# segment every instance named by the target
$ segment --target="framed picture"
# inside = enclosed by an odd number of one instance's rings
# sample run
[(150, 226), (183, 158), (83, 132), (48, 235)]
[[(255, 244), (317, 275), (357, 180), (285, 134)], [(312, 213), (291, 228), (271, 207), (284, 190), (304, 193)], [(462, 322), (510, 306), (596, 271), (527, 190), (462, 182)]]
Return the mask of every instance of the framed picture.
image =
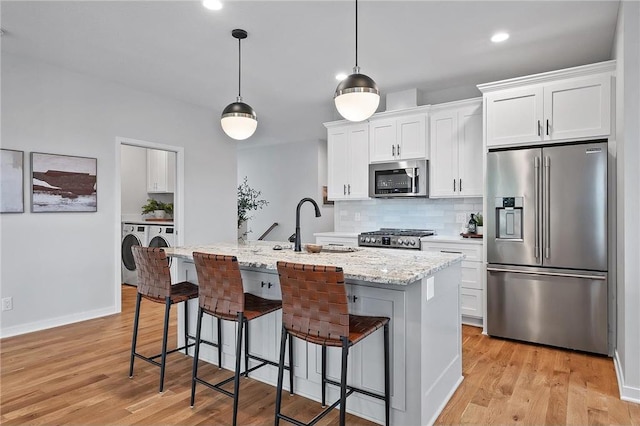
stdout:
[(0, 213), (24, 213), (24, 152), (20, 151), (5, 149), (0, 149)]
[(93, 158), (41, 153), (31, 153), (32, 189), (31, 212), (97, 212), (97, 159)]

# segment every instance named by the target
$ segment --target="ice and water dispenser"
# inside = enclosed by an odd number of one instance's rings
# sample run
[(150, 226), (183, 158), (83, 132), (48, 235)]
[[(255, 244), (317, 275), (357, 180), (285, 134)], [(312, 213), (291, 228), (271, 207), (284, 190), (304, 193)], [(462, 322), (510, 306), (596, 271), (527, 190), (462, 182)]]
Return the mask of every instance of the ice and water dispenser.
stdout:
[(496, 197), (495, 202), (496, 228), (497, 234), (495, 239), (510, 240), (523, 240), (523, 203), (524, 197)]

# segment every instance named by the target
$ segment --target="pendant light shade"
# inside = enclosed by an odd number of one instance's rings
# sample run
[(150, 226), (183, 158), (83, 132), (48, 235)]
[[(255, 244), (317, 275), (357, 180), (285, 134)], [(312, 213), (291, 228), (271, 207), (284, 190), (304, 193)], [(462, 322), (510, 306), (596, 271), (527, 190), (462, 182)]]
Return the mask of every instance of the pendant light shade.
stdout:
[(230, 104), (223, 110), (221, 118), (221, 125), (225, 133), (230, 137), (237, 140), (244, 140), (253, 135), (257, 127), (257, 117), (255, 112), (251, 106), (242, 102), (241, 91), (241, 40), (247, 37), (247, 31), (239, 29), (234, 29), (231, 35), (239, 41), (238, 95), (236, 102)]
[(355, 42), (355, 66), (352, 74), (339, 83), (334, 94), (334, 101), (337, 109), (341, 116), (350, 121), (362, 121), (373, 115), (378, 107), (380, 99), (379, 90), (374, 80), (366, 75), (360, 73), (357, 56), (358, 40), (358, 21), (357, 0), (355, 2), (355, 31), (356, 35)]

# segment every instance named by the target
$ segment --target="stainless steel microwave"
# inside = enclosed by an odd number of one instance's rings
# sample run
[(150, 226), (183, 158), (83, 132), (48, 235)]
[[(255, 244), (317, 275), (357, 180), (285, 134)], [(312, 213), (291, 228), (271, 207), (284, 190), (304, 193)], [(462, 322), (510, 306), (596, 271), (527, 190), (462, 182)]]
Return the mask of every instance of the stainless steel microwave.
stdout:
[(369, 164), (369, 196), (378, 198), (403, 197), (428, 197), (428, 160), (411, 160), (396, 162)]

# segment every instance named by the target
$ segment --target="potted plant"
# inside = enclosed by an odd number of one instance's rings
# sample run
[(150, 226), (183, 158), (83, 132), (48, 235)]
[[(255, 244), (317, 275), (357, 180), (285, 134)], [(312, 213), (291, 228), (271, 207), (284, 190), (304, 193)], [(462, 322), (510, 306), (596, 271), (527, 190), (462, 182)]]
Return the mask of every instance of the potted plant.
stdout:
[(252, 217), (248, 214), (253, 210), (258, 210), (268, 205), (268, 201), (260, 198), (262, 192), (251, 188), (248, 184), (248, 178), (245, 176), (242, 184), (239, 185), (237, 189), (237, 213), (238, 235), (238, 239), (242, 240), (246, 239), (247, 232), (247, 221)]
[[(154, 217), (160, 219), (165, 217), (166, 207), (167, 209), (167, 204), (161, 202), (154, 199), (147, 199), (147, 204), (142, 206), (142, 214), (153, 214)], [(173, 210), (173, 206), (171, 203), (171, 213)]]
[(475, 214), (476, 230), (476, 234), (481, 235), (483, 235), (483, 217), (482, 213), (479, 212)]
[(172, 219), (173, 215), (173, 203), (166, 203), (164, 206), (165, 217), (166, 216)]

